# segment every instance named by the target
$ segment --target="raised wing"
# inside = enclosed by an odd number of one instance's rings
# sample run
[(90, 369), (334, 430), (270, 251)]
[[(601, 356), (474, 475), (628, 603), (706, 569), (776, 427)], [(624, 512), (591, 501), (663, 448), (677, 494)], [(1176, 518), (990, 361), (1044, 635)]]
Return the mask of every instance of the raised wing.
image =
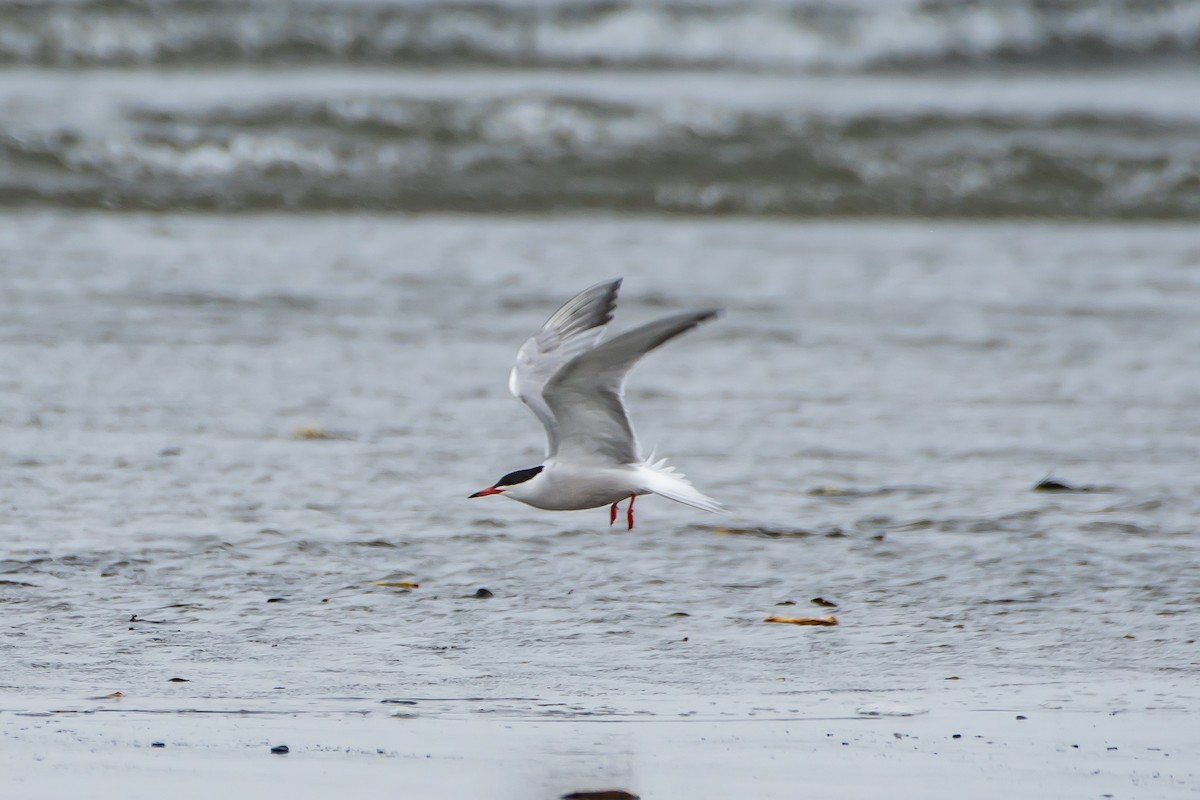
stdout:
[(573, 461), (599, 461), (629, 464), (640, 460), (636, 438), (623, 402), (624, 382), (629, 371), (644, 355), (673, 338), (718, 315), (720, 310), (711, 309), (678, 314), (645, 324), (577, 356), (559, 370), (548, 382), (543, 392), (547, 406), (558, 423), (558, 457)]
[(544, 425), (547, 435), (547, 457), (555, 456), (559, 445), (559, 426), (554, 413), (544, 400), (544, 388), (563, 365), (596, 346), (612, 318), (622, 279), (618, 278), (590, 287), (566, 302), (520, 349), (509, 379), (509, 390), (532, 411)]

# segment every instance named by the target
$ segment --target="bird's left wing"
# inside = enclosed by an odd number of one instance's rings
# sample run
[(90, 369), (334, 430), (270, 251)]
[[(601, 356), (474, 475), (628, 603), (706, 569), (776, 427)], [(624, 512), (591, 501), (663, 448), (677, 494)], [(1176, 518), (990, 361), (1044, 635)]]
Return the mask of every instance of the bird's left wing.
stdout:
[(673, 315), (640, 326), (577, 356), (559, 370), (548, 382), (543, 393), (548, 407), (557, 421), (560, 459), (628, 464), (639, 461), (637, 440), (623, 402), (624, 383), (627, 373), (644, 355), (675, 337), (719, 315), (720, 310), (710, 309)]

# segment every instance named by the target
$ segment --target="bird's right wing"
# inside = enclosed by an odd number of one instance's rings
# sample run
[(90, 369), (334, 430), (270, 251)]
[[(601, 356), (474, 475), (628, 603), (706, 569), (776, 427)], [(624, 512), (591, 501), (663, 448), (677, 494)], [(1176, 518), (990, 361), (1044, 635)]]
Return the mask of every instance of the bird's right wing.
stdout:
[(547, 431), (547, 458), (556, 455), (559, 442), (559, 424), (544, 397), (544, 388), (560, 368), (577, 356), (595, 347), (604, 334), (607, 325), (612, 319), (622, 279), (618, 278), (588, 288), (565, 303), (520, 349), (509, 379), (509, 390), (536, 415)]

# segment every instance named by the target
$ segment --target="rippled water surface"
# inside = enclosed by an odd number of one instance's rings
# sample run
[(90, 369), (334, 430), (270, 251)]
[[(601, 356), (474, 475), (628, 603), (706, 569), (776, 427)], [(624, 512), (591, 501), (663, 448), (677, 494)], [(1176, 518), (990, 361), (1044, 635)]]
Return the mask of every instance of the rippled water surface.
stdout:
[(748, 0), (744, 2), (419, 2), (391, 1), (53, 0), (0, 6), (0, 208), (61, 207), (126, 210), (524, 212), (617, 210), (640, 213), (896, 216), (1194, 219), (1200, 214), (1200, 115), (1188, 98), (1200, 95), (1200, 7), (1190, 0), (983, 0), (966, 4), (913, 0)]
[[(1196, 545), (1200, 251), (1193, 230), (1166, 226), (780, 222), (620, 219), (112, 216), (53, 212), (9, 214), (0, 227), (3, 517), (0, 585), (6, 686), (39, 693), (116, 690), (160, 697), (182, 676), (190, 696), (285, 697), (416, 694), (596, 698), (619, 707), (636, 696), (749, 694), (837, 687), (893, 687), (968, 675), (1044, 679), (1195, 671), (1200, 572)], [(617, 327), (679, 309), (723, 305), (728, 316), (652, 355), (632, 377), (628, 397), (644, 444), (669, 457), (732, 512), (722, 517), (644, 497), (634, 532), (608, 528), (606, 511), (546, 513), (498, 498), (467, 501), (465, 495), (542, 456), (539, 425), (506, 391), (507, 370), (520, 341), (575, 290), (617, 273), (626, 276)], [(763, 616), (832, 613), (841, 625), (820, 629), (762, 624)], [(1032, 492), (1050, 474), (1082, 491)]]
[[(0, 795), (25, 799), (383, 796), (528, 800), (614, 784), (657, 798), (788, 800), (798, 796), (1005, 800), (1012, 796), (1194, 797), (1200, 651), (1200, 414), (1200, 111), (1200, 6), (1193, 0), (655, 0), (651, 2), (536, 0), (17, 0), (0, 4), (0, 757)], [(616, 330), (682, 310), (721, 306), (727, 315), (652, 354), (632, 376), (627, 395), (644, 447), (667, 457), (730, 512), (718, 516), (644, 497), (635, 531), (609, 527), (607, 509), (557, 514), (471, 493), (543, 458), (542, 429), (505, 387), (516, 348), (569, 296), (612, 276), (625, 276)], [(836, 616), (837, 626), (764, 624), (768, 616)]]

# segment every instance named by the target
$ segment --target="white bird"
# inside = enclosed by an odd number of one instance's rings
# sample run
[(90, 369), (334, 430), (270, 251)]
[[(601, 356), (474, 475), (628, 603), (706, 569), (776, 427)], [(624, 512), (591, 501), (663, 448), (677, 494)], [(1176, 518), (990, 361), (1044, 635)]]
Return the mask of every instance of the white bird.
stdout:
[(563, 305), (520, 349), (509, 379), (509, 390), (534, 413), (546, 428), (548, 442), (544, 464), (508, 473), (491, 486), (473, 494), (471, 498), (500, 494), (546, 510), (576, 510), (610, 506), (610, 525), (615, 522), (619, 503), (628, 498), (627, 527), (634, 527), (633, 501), (638, 495), (654, 494), (707, 511), (723, 511), (719, 503), (700, 493), (664, 459), (641, 458), (635, 434), (623, 401), (624, 383), (629, 370), (648, 352), (721, 313), (716, 309), (680, 313), (647, 323), (601, 344), (607, 325), (612, 319), (621, 278), (587, 288)]

